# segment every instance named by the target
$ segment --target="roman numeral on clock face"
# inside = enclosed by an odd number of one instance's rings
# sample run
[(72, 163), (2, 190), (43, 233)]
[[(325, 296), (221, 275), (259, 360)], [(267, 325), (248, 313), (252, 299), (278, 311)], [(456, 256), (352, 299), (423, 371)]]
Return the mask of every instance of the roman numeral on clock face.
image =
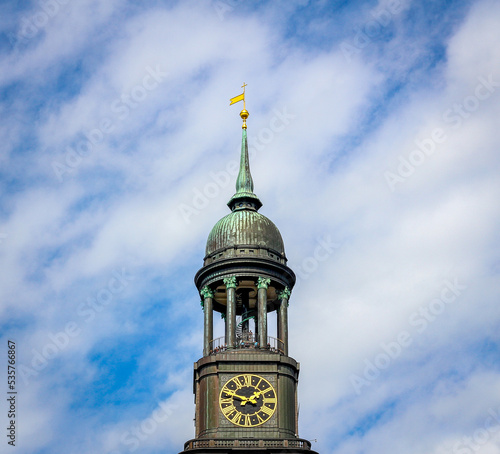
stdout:
[(236, 411), (236, 408), (232, 404), (222, 409), (222, 411), (227, 418), (231, 413), (232, 413)]
[(241, 414), (237, 412), (233, 415), (230, 415), (229, 418), (229, 420), (235, 424), (238, 424), (240, 419)]
[(273, 410), (265, 405), (261, 407), (260, 411), (263, 413), (264, 413), (270, 417), (274, 412), (274, 408)]

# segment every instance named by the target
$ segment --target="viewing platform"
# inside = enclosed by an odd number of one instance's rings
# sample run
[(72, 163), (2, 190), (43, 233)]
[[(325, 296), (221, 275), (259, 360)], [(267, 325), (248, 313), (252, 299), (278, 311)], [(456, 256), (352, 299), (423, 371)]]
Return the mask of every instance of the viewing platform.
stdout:
[(184, 447), (184, 451), (187, 451), (201, 449), (232, 448), (243, 449), (255, 449), (264, 450), (267, 448), (281, 448), (279, 452), (286, 452), (290, 449), (296, 449), (313, 452), (311, 449), (311, 445), (310, 441), (304, 439), (297, 438), (293, 439), (193, 439), (185, 443)]
[(209, 342), (209, 355), (213, 355), (219, 353), (227, 351), (244, 350), (248, 350), (261, 351), (285, 355), (284, 341), (270, 336), (267, 337), (267, 345), (260, 345), (257, 339), (252, 333), (249, 333), (237, 338), (235, 344), (231, 346), (227, 345), (225, 336), (214, 339)]

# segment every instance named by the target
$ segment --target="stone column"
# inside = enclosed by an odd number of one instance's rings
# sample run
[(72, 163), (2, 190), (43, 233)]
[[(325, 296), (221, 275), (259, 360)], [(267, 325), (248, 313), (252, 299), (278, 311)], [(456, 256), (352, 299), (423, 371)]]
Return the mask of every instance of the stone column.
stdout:
[(290, 289), (285, 286), (284, 290), (279, 293), (280, 307), (279, 305), (277, 321), (278, 325), (277, 327), (278, 339), (282, 341), (283, 343), (281, 347), (283, 349), (283, 353), (288, 356), (288, 313), (287, 315), (289, 300), (291, 293)]
[(257, 282), (258, 292), (258, 343), (261, 348), (265, 348), (267, 344), (267, 290), (270, 284), (271, 280), (267, 278), (259, 277)]
[(223, 281), (226, 286), (227, 292), (227, 299), (226, 322), (226, 340), (227, 348), (234, 348), (236, 340), (236, 289), (237, 285), (235, 276), (231, 276), (233, 277), (226, 278), (225, 277)]
[(214, 295), (212, 290), (207, 286), (206, 286), (201, 289), (200, 294), (203, 298), (202, 302), (204, 311), (204, 337), (203, 352), (203, 356), (208, 356), (210, 351), (214, 348), (210, 344), (213, 339), (213, 299)]

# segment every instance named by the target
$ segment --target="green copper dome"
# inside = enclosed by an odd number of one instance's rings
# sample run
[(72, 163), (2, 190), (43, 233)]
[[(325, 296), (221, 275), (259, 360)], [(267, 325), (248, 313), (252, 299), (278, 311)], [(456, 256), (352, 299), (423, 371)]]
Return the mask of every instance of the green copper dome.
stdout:
[(251, 255), (249, 248), (253, 247), (267, 249), (271, 250), (280, 255), (285, 253), (284, 244), (280, 232), (273, 222), (263, 215), (252, 209), (237, 209), (220, 220), (216, 224), (210, 233), (207, 241), (206, 252), (206, 257), (214, 253), (214, 252), (236, 247), (245, 247), (248, 249), (247, 253)]

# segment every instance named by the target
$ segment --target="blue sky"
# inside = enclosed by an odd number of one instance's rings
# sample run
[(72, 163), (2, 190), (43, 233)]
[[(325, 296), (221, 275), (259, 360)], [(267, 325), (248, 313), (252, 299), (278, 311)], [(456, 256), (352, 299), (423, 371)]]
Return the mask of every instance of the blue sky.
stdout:
[[(259, 211), (275, 222), (284, 238), (289, 264), (299, 277), (290, 302), (290, 355), (301, 362), (299, 436), (316, 441), (312, 444), (319, 453), (492, 454), (500, 452), (499, 284), (499, 172), (500, 4), (493, 0), (459, 1), (380, 0), (376, 1), (153, 1), (41, 0), (37, 2), (4, 2), (0, 25), (0, 163), (0, 328), (4, 384), (7, 339), (17, 344), (19, 413), (16, 453), (178, 453), (193, 435), (192, 365), (202, 351), (202, 313), (193, 279), (202, 262), (208, 232), (228, 211), (226, 204), (233, 194), (241, 137), (240, 108), (227, 102), (247, 83), (248, 134), (255, 191), (265, 206)], [(223, 335), (222, 321), (216, 320), (215, 334)]]

